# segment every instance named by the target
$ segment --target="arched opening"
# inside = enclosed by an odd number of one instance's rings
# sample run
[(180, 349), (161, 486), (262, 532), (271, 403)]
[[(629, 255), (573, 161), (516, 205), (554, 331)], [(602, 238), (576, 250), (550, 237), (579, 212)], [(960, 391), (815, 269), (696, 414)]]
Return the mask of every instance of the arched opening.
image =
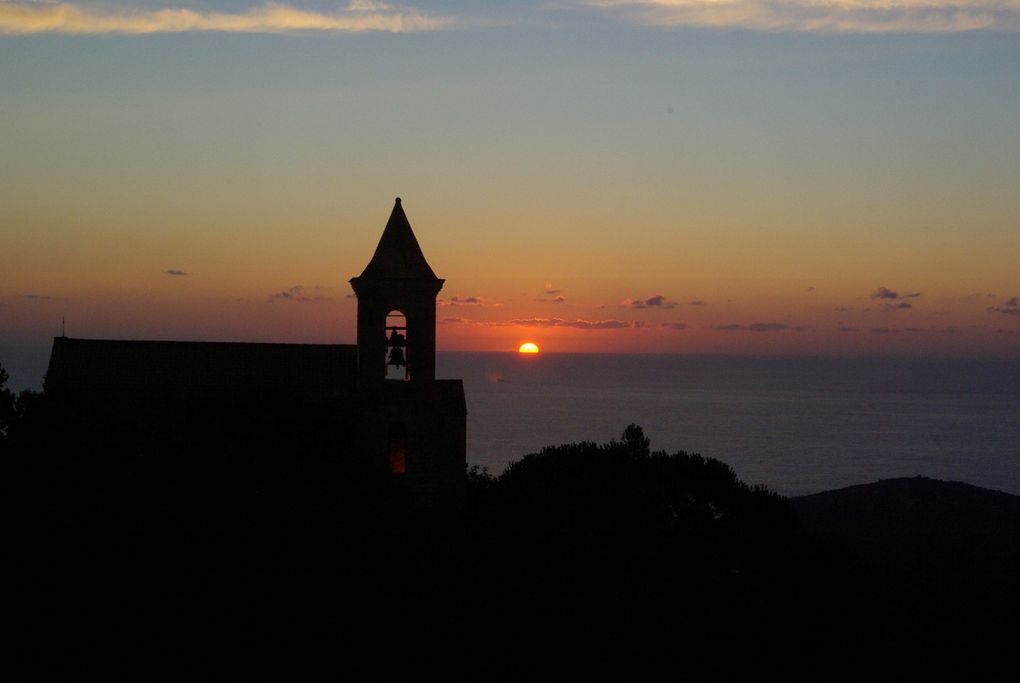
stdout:
[(385, 331), (386, 337), (386, 370), (385, 377), (389, 380), (408, 380), (410, 375), (407, 363), (407, 331), (406, 318), (402, 312), (395, 310), (387, 314)]
[(392, 423), (389, 428), (388, 437), (388, 468), (391, 473), (402, 474), (406, 472), (406, 451), (407, 447), (406, 430), (403, 424), (399, 423)]

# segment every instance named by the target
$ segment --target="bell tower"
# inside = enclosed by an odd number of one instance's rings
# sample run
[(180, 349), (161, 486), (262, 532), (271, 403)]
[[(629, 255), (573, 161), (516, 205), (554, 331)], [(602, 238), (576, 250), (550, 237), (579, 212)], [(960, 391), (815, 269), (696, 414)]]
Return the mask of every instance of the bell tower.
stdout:
[(436, 297), (445, 281), (437, 277), (427, 262), (415, 237), (398, 197), (373, 256), (361, 275), (349, 280), (358, 300), (357, 325), (357, 344), (359, 352), (359, 382), (364, 389), (379, 387), (391, 382), (425, 383), (435, 381), (436, 319)]

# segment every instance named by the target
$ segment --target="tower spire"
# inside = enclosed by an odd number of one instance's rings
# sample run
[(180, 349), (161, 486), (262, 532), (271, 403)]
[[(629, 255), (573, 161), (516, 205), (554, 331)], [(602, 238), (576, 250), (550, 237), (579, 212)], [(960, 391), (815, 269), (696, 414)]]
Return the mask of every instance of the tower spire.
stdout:
[(438, 279), (426, 260), (402, 207), (401, 199), (397, 197), (385, 228), (372, 258), (360, 276), (363, 279), (421, 279), (434, 280)]

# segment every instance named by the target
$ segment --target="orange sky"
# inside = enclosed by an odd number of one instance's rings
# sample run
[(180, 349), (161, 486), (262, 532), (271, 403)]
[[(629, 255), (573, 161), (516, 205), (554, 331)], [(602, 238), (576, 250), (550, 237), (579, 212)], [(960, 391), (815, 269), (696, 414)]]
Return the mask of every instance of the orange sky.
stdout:
[[(549, 351), (759, 354), (893, 355), (1010, 355), (1017, 347), (1017, 304), (1004, 294), (1017, 277), (995, 252), (1015, 248), (1015, 237), (965, 250), (953, 235), (908, 257), (884, 253), (865, 240), (839, 245), (839, 235), (810, 245), (792, 235), (765, 233), (738, 240), (721, 227), (710, 238), (681, 216), (668, 231), (669, 215), (650, 214), (642, 232), (610, 229), (614, 216), (580, 209), (576, 217), (556, 211), (544, 228), (536, 228), (537, 212), (516, 230), (517, 216), (447, 215), (432, 201), (417, 211), (413, 197), (404, 204), (427, 258), (447, 283), (438, 300), (440, 350), (511, 350), (529, 340)], [(380, 202), (372, 217), (353, 216), (332, 229), (322, 224), (291, 232), (282, 240), (252, 225), (208, 234), (195, 227), (180, 231), (175, 222), (146, 234), (88, 228), (52, 241), (39, 232), (14, 242), (3, 307), (6, 340), (41, 342), (58, 332), (61, 318), (67, 318), (68, 335), (84, 337), (265, 340), (299, 342), (353, 342), (356, 304), (346, 279), (361, 272), (388, 217), (390, 201)], [(491, 239), (466, 238), (472, 232), (491, 234)], [(203, 244), (200, 252), (189, 249), (193, 239)], [(87, 269), (79, 260), (89, 254)]]
[[(68, 334), (83, 337), (353, 342), (355, 307), (347, 281), (366, 265), (398, 194), (433, 270), (447, 280), (440, 303), (439, 349), (510, 350), (531, 339), (548, 351), (762, 354), (1013, 356), (1020, 348), (1020, 159), (1017, 12), (1003, 4), (969, 14), (950, 2), (906, 13), (895, 5), (865, 8), (849, 24), (840, 3), (791, 3), (765, 22), (759, 4), (736, 1), (719, 17), (714, 3), (570, 3), (571, 11), (545, 3), (419, 3), (331, 8), (299, 3), (268, 8), (238, 0), (183, 4), (187, 12), (163, 12), (173, 4), (126, 0), (57, 14), (39, 3), (0, 2), (0, 348), (45, 347), (66, 317)], [(660, 24), (637, 6), (659, 7)], [(705, 28), (706, 16), (728, 30)]]

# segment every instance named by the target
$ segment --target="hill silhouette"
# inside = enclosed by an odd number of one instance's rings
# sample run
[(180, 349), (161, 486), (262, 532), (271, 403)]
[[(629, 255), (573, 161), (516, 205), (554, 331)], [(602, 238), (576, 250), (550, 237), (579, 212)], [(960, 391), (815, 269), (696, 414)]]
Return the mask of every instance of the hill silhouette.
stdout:
[(839, 542), (868, 563), (880, 579), (887, 611), (886, 640), (907, 659), (942, 651), (944, 657), (970, 660), (969, 669), (975, 674), (974, 665), (988, 668), (1011, 651), (1020, 632), (1020, 497), (961, 483), (917, 477), (887, 480), (789, 499), (804, 529)]

